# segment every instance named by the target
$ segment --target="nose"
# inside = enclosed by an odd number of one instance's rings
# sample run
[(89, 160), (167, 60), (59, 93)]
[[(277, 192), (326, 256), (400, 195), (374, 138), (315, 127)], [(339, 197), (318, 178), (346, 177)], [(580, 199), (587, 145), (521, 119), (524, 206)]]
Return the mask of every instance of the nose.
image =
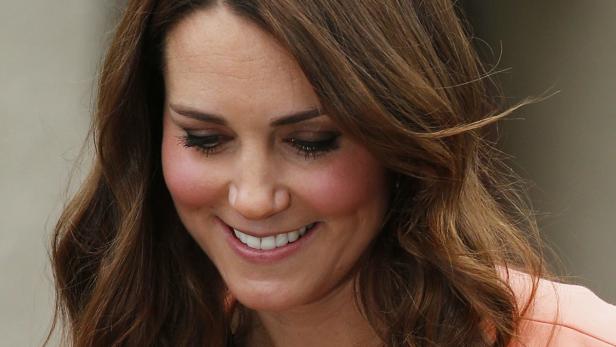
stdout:
[(272, 165), (258, 157), (253, 158), (241, 161), (242, 165), (238, 168), (236, 177), (230, 183), (228, 193), (229, 202), (232, 207), (245, 218), (253, 220), (264, 219), (284, 210), (290, 205), (290, 195), (287, 187), (278, 183), (276, 179)]

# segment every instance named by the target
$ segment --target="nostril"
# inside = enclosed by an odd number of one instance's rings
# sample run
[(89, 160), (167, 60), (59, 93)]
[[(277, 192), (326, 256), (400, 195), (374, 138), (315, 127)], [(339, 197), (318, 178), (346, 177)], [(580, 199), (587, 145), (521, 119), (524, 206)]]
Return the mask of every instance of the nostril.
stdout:
[(232, 208), (244, 217), (248, 219), (262, 219), (274, 214), (278, 211), (275, 206), (274, 196), (268, 196), (263, 193), (265, 192), (251, 192), (236, 190), (234, 191), (230, 191), (229, 198)]
[(289, 207), (291, 199), (289, 190), (285, 187), (275, 187), (262, 185), (258, 187), (254, 185), (241, 187), (234, 183), (230, 183), (228, 187), (228, 199), (230, 206), (246, 218), (251, 219), (261, 219), (285, 210)]

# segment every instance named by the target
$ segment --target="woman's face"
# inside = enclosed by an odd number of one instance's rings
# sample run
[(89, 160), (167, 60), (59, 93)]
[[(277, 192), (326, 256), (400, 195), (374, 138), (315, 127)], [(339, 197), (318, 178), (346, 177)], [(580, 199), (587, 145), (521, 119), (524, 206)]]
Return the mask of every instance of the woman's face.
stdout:
[(319, 301), (338, 288), (379, 231), (388, 200), (385, 170), (364, 147), (347, 136), (327, 115), (319, 113), (319, 100), (296, 61), (271, 37), (252, 23), (233, 14), (222, 5), (212, 9), (197, 11), (181, 21), (168, 35), (165, 48), (166, 67), (164, 73), (166, 89), (162, 146), (162, 164), (166, 183), (183, 224), (216, 266), (233, 295), (246, 306), (259, 310), (282, 310)]

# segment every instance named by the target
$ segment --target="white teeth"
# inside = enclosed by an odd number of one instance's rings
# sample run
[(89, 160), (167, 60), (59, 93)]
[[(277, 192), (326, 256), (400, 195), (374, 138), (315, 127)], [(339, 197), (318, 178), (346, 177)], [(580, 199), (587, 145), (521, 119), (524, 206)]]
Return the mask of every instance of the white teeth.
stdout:
[(276, 248), (275, 239), (275, 237), (273, 236), (267, 236), (269, 237), (262, 238), (261, 241), (261, 247), (259, 247), (263, 250), (270, 250)]
[(282, 234), (278, 234), (275, 239), (276, 247), (281, 247), (287, 244), (288, 242), (288, 237), (286, 233)]
[(289, 242), (293, 242), (297, 240), (299, 237), (299, 232), (297, 231), (293, 231), (288, 233), (288, 240)]
[(260, 249), (261, 244), (261, 240), (260, 238), (249, 235), (246, 235), (246, 243), (249, 247), (257, 249)]
[(245, 244), (247, 243), (246, 235), (247, 237), (247, 235), (236, 229), (233, 229), (234, 233), (238, 239), (240, 239), (241, 242)]
[(314, 223), (296, 230), (286, 233), (279, 234), (262, 238), (257, 237), (246, 234), (236, 229), (232, 229), (234, 234), (241, 242), (254, 249), (269, 250), (284, 246), (289, 243), (294, 242), (306, 233), (308, 229), (311, 229), (314, 225)]

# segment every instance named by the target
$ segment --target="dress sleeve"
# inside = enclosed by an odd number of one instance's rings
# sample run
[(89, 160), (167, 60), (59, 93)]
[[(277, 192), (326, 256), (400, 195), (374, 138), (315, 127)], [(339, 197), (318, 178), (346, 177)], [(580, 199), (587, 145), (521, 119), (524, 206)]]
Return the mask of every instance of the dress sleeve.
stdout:
[[(547, 346), (570, 347), (616, 347), (616, 307), (602, 300), (587, 288), (577, 285), (565, 284), (541, 279), (534, 299), (523, 318), (518, 330), (518, 335), (509, 347), (542, 347)], [(520, 307), (527, 302), (532, 286), (531, 276), (520, 272), (509, 270), (510, 274), (508, 280), (517, 297)]]

